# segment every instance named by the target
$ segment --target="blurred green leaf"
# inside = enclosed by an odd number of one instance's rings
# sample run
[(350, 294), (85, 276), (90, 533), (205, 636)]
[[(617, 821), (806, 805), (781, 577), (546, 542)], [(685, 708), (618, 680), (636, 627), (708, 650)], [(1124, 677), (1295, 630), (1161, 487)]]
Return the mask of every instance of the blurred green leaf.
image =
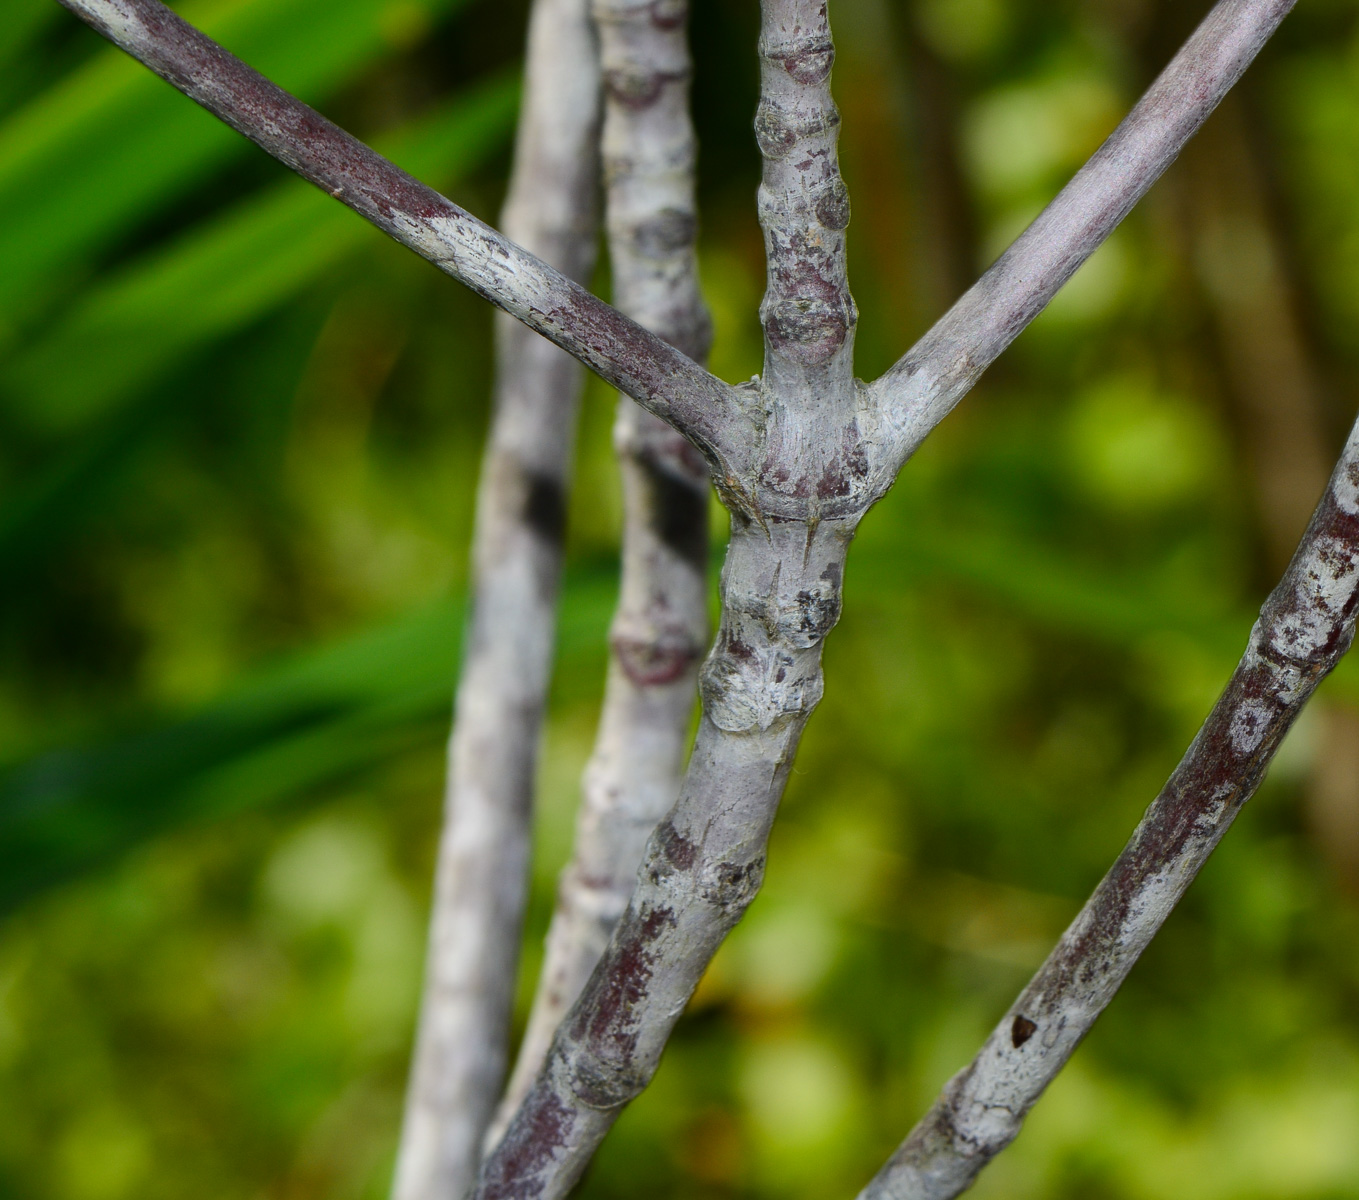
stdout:
[[(448, 601), (316, 651), (264, 673), (199, 712), (112, 742), (51, 752), (0, 776), (0, 910), (11, 908), (40, 888), (65, 878), (176, 824), (290, 798), (316, 785), (371, 766), (413, 743), (441, 734), (448, 717), (457, 665), (462, 603)], [(564, 589), (558, 651), (568, 664), (597, 654), (607, 627), (615, 590), (612, 571), (598, 569), (572, 574)]]
[[(302, 181), (288, 181), (147, 254), (94, 289), (27, 352), (0, 368), (0, 385), (34, 424), (51, 430), (96, 424), (7, 502), (0, 514), (0, 559), (12, 572), (38, 551), (49, 553), (61, 543), (62, 528), (97, 510), (87, 500), (138, 445), (169, 401), (145, 390), (207, 344), (256, 323), (376, 236), (361, 219)], [(483, 85), (410, 128), (381, 142), (382, 150), (413, 172), (447, 185), (504, 143), (510, 132), (517, 93), (517, 81), (505, 78)]]
[[(31, 318), (40, 300), (67, 279), (80, 257), (105, 246), (238, 153), (245, 153), (245, 140), (118, 51), (109, 47), (0, 126), (0, 262), (0, 333)], [(465, 0), (199, 0), (180, 9), (183, 15), (268, 76), (308, 101), (322, 97), (379, 55), (403, 47), (437, 17), (461, 5)]]
[[(0, 372), (0, 381), (32, 423), (55, 430), (85, 422), (171, 367), (204, 343), (234, 332), (261, 318), (376, 235), (362, 219), (303, 181), (289, 180), (144, 256), (91, 289), (54, 324), (50, 332)], [(503, 145), (511, 130), (517, 91), (516, 80), (500, 79), (483, 86), (407, 130), (378, 142), (380, 149), (413, 174), (447, 185)]]

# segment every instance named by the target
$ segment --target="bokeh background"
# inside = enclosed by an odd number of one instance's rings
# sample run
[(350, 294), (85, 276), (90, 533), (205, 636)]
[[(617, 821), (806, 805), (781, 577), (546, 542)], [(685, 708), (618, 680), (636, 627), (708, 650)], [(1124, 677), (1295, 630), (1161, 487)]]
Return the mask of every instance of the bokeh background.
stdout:
[[(490, 311), (475, 298), (304, 185), (97, 39), (49, 0), (0, 0), (0, 1195), (7, 1200), (378, 1200), (388, 1189), (417, 996), (477, 462), (487, 415)], [(1307, 0), (1166, 179), (922, 450), (864, 528), (848, 567), (846, 616), (827, 647), (827, 696), (810, 727), (772, 847), (766, 888), (705, 979), (651, 1089), (622, 1119), (581, 1191), (590, 1200), (852, 1196), (975, 1048), (1110, 862), (1203, 717), (1315, 501), (1359, 399), (1359, 4)], [(1082, 1050), (975, 1194), (997, 1200), (1336, 1200), (1359, 1197), (1359, 671), (1343, 666), (1299, 724), (1262, 789)], [(1095, 148), (1207, 6), (1159, 0), (837, 0), (837, 71), (863, 376), (888, 367)], [(525, 0), (190, 0), (181, 11), (265, 71), (483, 216), (495, 217), (507, 170)], [(601, 691), (620, 514), (608, 439), (613, 397), (595, 384), (585, 404), (518, 1016), (527, 1005)], [(755, 0), (694, 0), (705, 282), (717, 322), (714, 368), (732, 381), (758, 371), (762, 249), (754, 214)]]

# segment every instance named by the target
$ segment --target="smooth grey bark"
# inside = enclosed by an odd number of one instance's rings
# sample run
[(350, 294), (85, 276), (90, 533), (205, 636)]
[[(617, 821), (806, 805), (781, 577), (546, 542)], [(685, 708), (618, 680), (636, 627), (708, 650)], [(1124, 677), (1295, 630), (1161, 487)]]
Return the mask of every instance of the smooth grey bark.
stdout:
[[(573, 857), (563, 870), (537, 992), (509, 1085), (487, 1140), (494, 1146), (538, 1073), (556, 1030), (601, 956), (630, 898), (647, 838), (676, 799), (696, 694), (697, 671), (707, 640), (708, 475), (703, 460), (683, 437), (621, 395), (613, 434), (622, 472), (624, 511), (620, 600), (610, 631), (610, 660), (598, 735), (584, 778)], [(591, 10), (598, 33), (605, 91), (602, 155), (614, 297), (620, 310), (702, 363), (711, 341), (711, 323), (701, 295), (697, 273), (695, 174), (697, 144), (689, 113), (690, 64), (685, 0), (594, 0)]]
[[(463, 669), (457, 691), (422, 1002), (393, 1193), (394, 1200), (434, 1200), (463, 1194), (475, 1179), (481, 1143), (502, 1085), (527, 889), (535, 770), (552, 656), (569, 470), (583, 372), (574, 360), (505, 313), (497, 317), (495, 404), (482, 469), (475, 519), (472, 593)], [(574, 280), (586, 280), (593, 265), (597, 235), (597, 154), (600, 78), (586, 0), (535, 0), (529, 17), (524, 90), (512, 174), (501, 221), (508, 236)]]
[(1097, 1019), (1264, 776), (1272, 758), (1302, 707), (1351, 645), (1359, 602), (1359, 426), (1357, 422), (1321, 501), (1283, 579), (1264, 604), (1239, 665), (1179, 766), (1147, 811), (1124, 851), (971, 1064), (958, 1074), (879, 1175), (860, 1195), (860, 1200), (949, 1200), (970, 1186), (981, 1169), (1018, 1135), (1024, 1118)]
[(151, 0), (59, 0), (176, 85), (394, 236), (561, 346), (689, 438), (706, 458), (732, 521), (717, 642), (700, 672), (703, 720), (677, 804), (652, 835), (630, 905), (501, 1143), (483, 1166), (475, 1196), (503, 1200), (565, 1196), (624, 1105), (647, 1085), (672, 1029), (715, 950), (749, 904), (763, 874), (765, 843), (805, 724), (822, 693), (821, 645), (839, 616), (845, 553), (858, 523), (918, 444), (1109, 233), (1175, 156), (1293, 5), (1290, 0), (1222, 0), (1132, 114), (1016, 244), (891, 371), (870, 388), (851, 375), (856, 311), (845, 279), (844, 236), (850, 209), (834, 152), (839, 119), (828, 89), (833, 56), (825, 0), (762, 0), (762, 99), (755, 129), (765, 162), (758, 207), (768, 255), (764, 376), (734, 389), (714, 379), (693, 362), (304, 108)]

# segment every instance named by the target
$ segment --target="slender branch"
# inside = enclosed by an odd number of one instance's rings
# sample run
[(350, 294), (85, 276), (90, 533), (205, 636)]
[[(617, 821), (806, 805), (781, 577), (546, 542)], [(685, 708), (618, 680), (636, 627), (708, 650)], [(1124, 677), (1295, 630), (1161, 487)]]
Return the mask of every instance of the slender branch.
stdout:
[(845, 555), (858, 521), (874, 497), (864, 484), (872, 476), (855, 425), (863, 397), (850, 368), (854, 308), (844, 285), (843, 232), (849, 213), (834, 154), (837, 123), (828, 88), (832, 49), (824, 4), (802, 0), (763, 0), (764, 93), (759, 127), (766, 168), (760, 203), (769, 257), (770, 295), (765, 304), (768, 379), (751, 390), (761, 405), (748, 430), (746, 451), (716, 483), (732, 514), (732, 538), (722, 577), (722, 627), (701, 674), (702, 722), (678, 800), (651, 837), (631, 900), (596, 970), (559, 1028), (545, 1063), (500, 1143), (483, 1168), (476, 1195), (481, 1200), (555, 1200), (567, 1194), (621, 1110), (652, 1078), (667, 1040), (715, 951), (749, 905), (762, 879), (768, 835), (806, 722), (822, 694), (821, 644), (839, 617)]
[(984, 275), (916, 345), (870, 388), (885, 427), (884, 436), (895, 444), (897, 465), (905, 461), (1020, 332), (1038, 315), (1072, 274), (1093, 254), (1167, 168), (1252, 61), (1293, 6), (1296, 0), (1220, 0), (1134, 109), (1064, 189)]
[(57, 0), (115, 44), (313, 184), (317, 185), (410, 249), (562, 348), (694, 442), (711, 462), (720, 463), (734, 423), (744, 428), (741, 394), (708, 373), (683, 354), (427, 186), (419, 182), (259, 74), (155, 0)]
[(1334, 668), (1352, 642), (1359, 603), (1359, 426), (1357, 422), (1321, 501), (1285, 575), (1264, 604), (1241, 661), (1196, 738), (1108, 874), (970, 1065), (957, 1075), (887, 1165), (861, 1194), (859, 1200), (948, 1200), (969, 1187), (982, 1168), (1018, 1135), (1024, 1118), (1103, 1011), (1263, 777), (1286, 732), (1322, 679)]
[(849, 194), (840, 172), (837, 151), (840, 116), (830, 91), (830, 76), (834, 58), (826, 0), (765, 0), (760, 41), (762, 95), (754, 126), (765, 165), (757, 202), (767, 253), (767, 290), (760, 312), (765, 334), (765, 387), (781, 397), (807, 397), (845, 391), (853, 376), (853, 351), (857, 312), (847, 281), (845, 234), (850, 218)]
[(840, 573), (852, 528), (845, 522), (824, 522), (809, 546), (805, 526), (772, 522), (767, 531), (737, 518), (723, 576), (725, 607), (716, 647), (702, 670), (704, 714), (678, 801), (650, 839), (633, 896), (604, 956), (555, 1037), (550, 1054), (499, 1146), (483, 1166), (477, 1200), (557, 1199), (566, 1196), (622, 1109), (644, 1089), (656, 1070), (666, 1042), (718, 946), (743, 915), (763, 879), (767, 840), (805, 724), (821, 693), (821, 642), (838, 616)]
[[(562, 873), (540, 981), (516, 1066), (487, 1143), (498, 1142), (546, 1057), (553, 1034), (587, 982), (630, 898), (647, 839), (676, 798), (694, 701), (697, 670), (708, 635), (706, 578), (708, 481), (702, 458), (673, 430), (622, 396), (614, 432), (623, 477), (624, 511), (621, 594), (611, 633), (611, 658), (598, 739), (585, 775), (573, 858)], [(615, 296), (619, 309), (701, 362), (706, 358), (712, 327), (699, 290), (695, 245), (697, 226), (694, 171), (698, 146), (688, 112), (690, 71), (685, 0), (658, 7), (650, 0), (593, 0), (606, 92), (603, 143), (609, 240)]]
[[(393, 1200), (441, 1200), (464, 1195), (475, 1177), (481, 1143), (502, 1084), (527, 887), (534, 777), (551, 662), (567, 484), (582, 371), (572, 359), (507, 314), (498, 315), (496, 404), (481, 476), (474, 536), (474, 587), (463, 672), (458, 687), (423, 998)], [(585, 279), (593, 266), (597, 234), (597, 147), (600, 77), (586, 0), (536, 0), (531, 11), (525, 65), (525, 91), (503, 224), (508, 233), (571, 278)]]

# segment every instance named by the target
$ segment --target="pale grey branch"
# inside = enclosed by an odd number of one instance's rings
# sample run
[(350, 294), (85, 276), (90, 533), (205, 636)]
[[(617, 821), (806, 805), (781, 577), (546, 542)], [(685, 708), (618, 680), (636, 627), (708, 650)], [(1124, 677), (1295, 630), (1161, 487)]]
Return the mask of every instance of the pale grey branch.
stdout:
[(701, 674), (703, 718), (678, 801), (651, 837), (632, 897), (596, 970), (559, 1028), (544, 1064), (502, 1140), (483, 1168), (476, 1195), (481, 1200), (556, 1200), (568, 1193), (620, 1112), (650, 1081), (671, 1032), (717, 948), (744, 912), (762, 881), (767, 840), (803, 730), (822, 693), (821, 645), (839, 617), (845, 556), (859, 520), (873, 500), (874, 456), (858, 436), (863, 393), (852, 377), (853, 304), (844, 279), (844, 234), (849, 208), (834, 152), (838, 122), (828, 87), (833, 54), (825, 6), (817, 0), (764, 0), (761, 45), (764, 67), (759, 129), (766, 169), (759, 199), (770, 268), (765, 306), (767, 379), (750, 387), (751, 413), (745, 444), (715, 481), (732, 514), (732, 540), (723, 571), (721, 628)]
[[(507, 314), (497, 317), (497, 372), (495, 405), (480, 482), (474, 537), (472, 599), (463, 668), (457, 694), (421, 1014), (403, 1126), (393, 1200), (439, 1200), (463, 1195), (475, 1179), (481, 1142), (502, 1085), (527, 886), (534, 777), (552, 655), (566, 496), (582, 370), (574, 360)], [(600, 78), (586, 0), (535, 0), (529, 20), (524, 93), (512, 175), (502, 219), (507, 234), (572, 279), (585, 280), (593, 266), (597, 236), (597, 154)]]
[(870, 389), (888, 441), (895, 445), (897, 465), (905, 461), (1001, 353), (1043, 309), (1072, 274), (1095, 252), (1172, 162), (1265, 45), (1296, 0), (1221, 0), (1118, 128), (1032, 224), (935, 326)]
[[(614, 435), (623, 477), (624, 513), (620, 602), (610, 631), (611, 656), (599, 732), (585, 775), (573, 857), (562, 873), (538, 989), (513, 1074), (487, 1142), (496, 1144), (546, 1058), (554, 1032), (590, 976), (631, 896), (647, 838), (676, 798), (695, 696), (698, 666), (708, 637), (706, 569), (708, 480), (703, 460), (681, 436), (624, 396), (620, 400)], [(699, 290), (695, 245), (697, 226), (694, 171), (698, 148), (688, 110), (690, 71), (685, 0), (593, 0), (605, 86), (603, 145), (607, 223), (615, 300), (620, 310), (702, 363), (711, 339), (711, 324)]]
[(741, 393), (713, 377), (687, 356), (427, 186), (419, 182), (259, 74), (155, 0), (57, 0), (108, 39), (313, 184), (319, 186), (398, 241), (553, 342), (688, 437), (714, 464), (720, 463), (732, 439), (732, 426), (746, 427)]
[(1239, 665), (1179, 766), (1147, 811), (1125, 849), (1048, 958), (968, 1067), (958, 1074), (877, 1177), (860, 1195), (860, 1200), (949, 1200), (969, 1187), (983, 1167), (1016, 1137), (1026, 1116), (1103, 1011), (1263, 777), (1286, 732), (1322, 679), (1335, 667), (1353, 640), (1359, 597), (1359, 427), (1356, 423), (1327, 489), (1283, 579), (1264, 604)]

